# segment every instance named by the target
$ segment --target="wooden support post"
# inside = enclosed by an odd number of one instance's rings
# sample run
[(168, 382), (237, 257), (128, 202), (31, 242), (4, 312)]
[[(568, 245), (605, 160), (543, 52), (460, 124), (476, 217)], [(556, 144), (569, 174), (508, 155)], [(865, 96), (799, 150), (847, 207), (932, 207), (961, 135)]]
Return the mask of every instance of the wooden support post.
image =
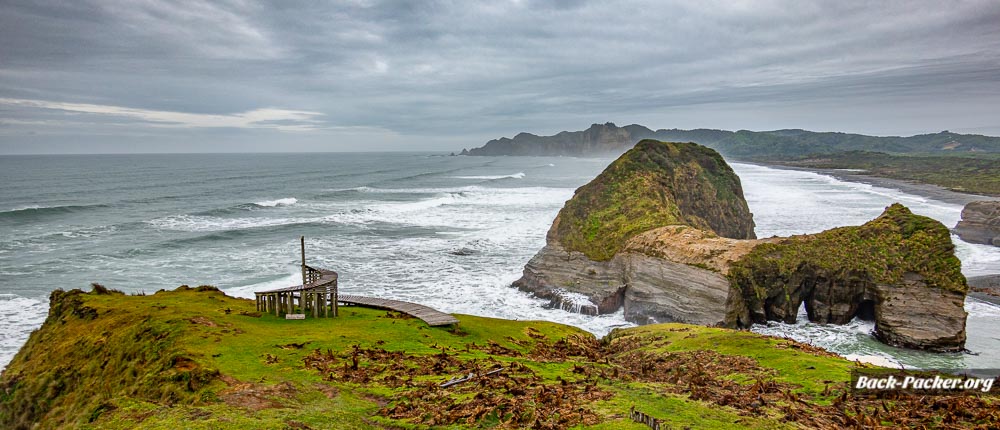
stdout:
[(312, 314), (314, 318), (318, 317), (319, 315), (319, 310), (318, 312), (320, 297), (320, 293), (317, 292), (313, 294), (312, 307)]
[(302, 284), (304, 285), (308, 283), (307, 278), (307, 274), (305, 253), (305, 249), (304, 236), (300, 236), (301, 261)]
[(332, 302), (333, 317), (338, 317), (338, 298), (339, 294), (338, 289), (338, 284), (336, 281), (333, 285), (333, 296), (331, 300)]
[(287, 312), (285, 313), (291, 314), (289, 313), (294, 313), (294, 293), (292, 292), (288, 292), (287, 303)]
[(281, 293), (276, 293), (272, 298), (272, 299), (274, 306), (274, 311), (276, 316), (280, 318), (281, 302), (280, 304)]

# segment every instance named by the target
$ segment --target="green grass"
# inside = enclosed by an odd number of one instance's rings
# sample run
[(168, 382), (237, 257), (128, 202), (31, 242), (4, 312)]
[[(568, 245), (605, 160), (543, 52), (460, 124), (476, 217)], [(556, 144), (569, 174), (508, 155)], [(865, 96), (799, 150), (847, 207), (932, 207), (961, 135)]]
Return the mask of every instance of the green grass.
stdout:
[[(190, 429), (294, 428), (331, 429), (372, 428), (506, 428), (522, 426), (546, 428), (643, 429), (626, 418), (631, 407), (667, 421), (669, 428), (793, 428), (786, 415), (808, 413), (811, 407), (827, 408), (842, 391), (853, 363), (793, 342), (725, 329), (666, 324), (616, 331), (601, 342), (579, 329), (549, 322), (500, 320), (459, 314), (460, 326), (432, 328), (420, 321), (373, 309), (344, 307), (339, 318), (286, 320), (267, 314), (254, 317), (253, 301), (228, 297), (214, 289), (184, 289), (144, 296), (56, 291), (49, 319), (29, 340), (0, 377), (0, 428)], [(466, 373), (471, 366), (508, 369), (495, 378), (472, 381), (443, 391), (437, 384)], [(516, 390), (562, 393), (556, 409), (546, 409), (544, 397), (517, 397)], [(688, 371), (677, 373), (679, 380), (664, 379), (671, 369), (638, 372), (644, 365), (661, 363)], [(433, 418), (462, 410), (475, 412), (468, 417), (431, 425)], [(777, 387), (758, 395), (744, 391), (760, 381)], [(748, 411), (749, 398), (769, 398), (767, 406)], [(394, 419), (391, 411), (415, 411), (406, 405), (416, 405), (416, 415)], [(781, 399), (794, 393), (808, 403), (801, 407)], [(356, 371), (349, 368), (355, 346), (362, 352)], [(512, 424), (522, 414), (532, 415), (534, 424)], [(307, 366), (307, 357), (330, 360)], [(434, 370), (436, 359), (453, 363)], [(394, 377), (412, 375), (412, 382), (402, 383)], [(396, 357), (381, 361), (368, 353)], [(569, 420), (578, 413), (585, 421)], [(718, 389), (728, 382), (728, 391)]]
[[(909, 209), (897, 203), (890, 206), (877, 218), (861, 226), (836, 228), (812, 235), (795, 236), (780, 242), (762, 244), (733, 264), (729, 273), (734, 285), (742, 290), (769, 288), (768, 285), (758, 285), (756, 279), (763, 279), (762, 272), (781, 279), (791, 279), (795, 273), (805, 268), (821, 271), (829, 276), (851, 272), (862, 273), (874, 282), (892, 284), (902, 282), (904, 273), (916, 273), (922, 276), (930, 286), (963, 293), (967, 291), (967, 285), (961, 273), (961, 262), (955, 255), (948, 228), (931, 218), (913, 214)], [(758, 293), (758, 299), (765, 297)]]

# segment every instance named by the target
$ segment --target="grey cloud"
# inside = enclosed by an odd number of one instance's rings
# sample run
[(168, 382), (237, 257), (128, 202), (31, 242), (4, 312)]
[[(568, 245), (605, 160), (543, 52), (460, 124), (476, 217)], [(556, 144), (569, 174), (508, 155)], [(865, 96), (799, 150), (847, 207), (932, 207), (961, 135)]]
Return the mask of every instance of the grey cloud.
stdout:
[[(0, 15), (0, 98), (84, 104), (201, 116), (232, 117), (264, 109), (314, 113), (311, 136), (295, 136), (304, 148), (339, 150), (358, 145), (350, 139), (367, 139), (373, 149), (450, 149), (525, 130), (540, 133), (583, 128), (595, 121), (641, 122), (651, 127), (699, 127), (763, 129), (789, 127), (887, 134), (937, 131), (941, 129), (996, 130), (992, 112), (1000, 103), (1000, 4), (994, 1), (916, 2), (671, 1), (663, 2), (512, 1), (508, 2), (395, 2), (361, 1), (264, 4), (236, 1), (205, 2), (169, 1), (4, 2)], [(133, 135), (199, 142), (219, 151), (264, 148), (282, 135), (225, 126), (181, 132), (121, 118), (94, 118), (89, 123), (60, 111), (0, 105), (0, 149), (34, 143), (28, 132), (48, 136), (45, 146), (63, 136), (93, 135), (125, 142)], [(878, 123), (871, 120), (872, 113), (888, 109), (901, 113)], [(275, 127), (286, 125), (284, 118), (260, 122)]]

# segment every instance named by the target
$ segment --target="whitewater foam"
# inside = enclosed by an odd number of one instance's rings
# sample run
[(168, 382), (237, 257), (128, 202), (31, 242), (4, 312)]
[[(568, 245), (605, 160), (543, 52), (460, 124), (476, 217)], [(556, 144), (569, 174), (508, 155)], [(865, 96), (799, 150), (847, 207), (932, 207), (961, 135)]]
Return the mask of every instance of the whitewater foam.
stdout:
[(261, 201), (254, 203), (256, 205), (260, 207), (267, 207), (290, 206), (295, 204), (299, 201), (293, 197), (288, 197), (290, 198), (285, 198), (273, 200), (269, 200)]
[(323, 221), (319, 218), (308, 219), (300, 218), (226, 218), (207, 216), (190, 215), (186, 214), (153, 219), (144, 223), (161, 230), (192, 232), (213, 232), (281, 226)]
[(41, 325), (47, 316), (48, 302), (44, 297), (34, 298), (22, 297), (14, 294), (4, 293), (0, 301), (0, 327), (4, 327), (0, 332), (0, 370), (4, 369), (17, 352), (26, 341), (33, 330)]

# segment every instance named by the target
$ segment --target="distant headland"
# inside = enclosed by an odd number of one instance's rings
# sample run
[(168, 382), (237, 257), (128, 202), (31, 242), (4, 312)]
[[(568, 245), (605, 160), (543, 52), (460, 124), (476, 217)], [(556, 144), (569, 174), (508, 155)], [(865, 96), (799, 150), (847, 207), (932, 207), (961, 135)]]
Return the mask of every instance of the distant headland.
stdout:
[(540, 136), (523, 132), (511, 138), (504, 137), (491, 140), (481, 147), (462, 150), (460, 155), (481, 156), (567, 156), (584, 157), (620, 155), (643, 139), (697, 143), (715, 150), (730, 160), (815, 169), (857, 169), (868, 175), (936, 185), (955, 191), (985, 195), (1000, 196), (1000, 137), (953, 133), (948, 131), (904, 137), (883, 137), (837, 132), (817, 132), (795, 129), (764, 131), (701, 129), (653, 129), (635, 124), (620, 127), (609, 122), (604, 124), (594, 124), (582, 131), (564, 131), (551, 136)]

